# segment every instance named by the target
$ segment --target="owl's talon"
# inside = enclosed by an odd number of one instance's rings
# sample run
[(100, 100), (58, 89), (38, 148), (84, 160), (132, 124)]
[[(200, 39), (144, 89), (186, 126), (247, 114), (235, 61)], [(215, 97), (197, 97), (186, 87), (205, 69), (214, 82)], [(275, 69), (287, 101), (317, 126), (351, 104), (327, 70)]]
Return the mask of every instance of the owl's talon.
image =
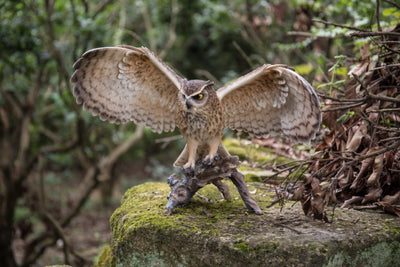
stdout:
[(206, 159), (208, 160), (203, 160), (202, 163), (204, 165), (212, 165), (214, 161), (215, 160), (210, 159), (212, 160)]
[(218, 159), (218, 155), (214, 156), (216, 157), (208, 155), (207, 155), (202, 162), (203, 165), (212, 165), (216, 159), (217, 161)]
[(209, 165), (213, 164), (213, 161), (211, 160), (204, 160), (200, 163), (204, 165)]

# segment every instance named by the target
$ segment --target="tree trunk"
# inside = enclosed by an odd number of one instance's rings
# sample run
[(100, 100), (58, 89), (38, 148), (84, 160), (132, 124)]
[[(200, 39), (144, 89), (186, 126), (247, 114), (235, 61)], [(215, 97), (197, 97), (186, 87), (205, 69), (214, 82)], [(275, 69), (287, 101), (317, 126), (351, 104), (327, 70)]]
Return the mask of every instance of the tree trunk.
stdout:
[(12, 227), (11, 227), (7, 225), (1, 225), (0, 228), (0, 258), (2, 262), (2, 266), (9, 267), (16, 267), (17, 265), (16, 261), (15, 260), (14, 254), (12, 250)]
[(0, 258), (3, 266), (8, 267), (12, 267), (17, 266), (12, 248), (13, 227), (14, 213), (16, 202), (16, 193), (12, 181), (7, 181), (9, 178), (1, 173), (0, 177), (3, 181), (2, 180), (2, 185), (4, 185), (4, 191), (2, 191), (2, 203), (0, 203)]

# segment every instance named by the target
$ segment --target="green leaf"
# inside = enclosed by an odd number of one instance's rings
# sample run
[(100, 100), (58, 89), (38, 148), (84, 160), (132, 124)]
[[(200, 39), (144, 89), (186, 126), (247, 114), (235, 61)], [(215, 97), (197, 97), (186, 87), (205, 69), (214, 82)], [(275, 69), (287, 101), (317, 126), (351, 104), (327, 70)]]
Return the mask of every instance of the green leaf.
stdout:
[(301, 75), (305, 75), (309, 74), (313, 71), (314, 67), (312, 65), (308, 64), (302, 64), (294, 66), (295, 71), (299, 74)]
[(340, 67), (336, 69), (336, 74), (339, 75), (345, 75), (343, 76), (347, 75), (348, 71), (347, 67)]
[(390, 8), (387, 8), (383, 10), (382, 15), (386, 17), (390, 16), (395, 12), (398, 10), (394, 7)]

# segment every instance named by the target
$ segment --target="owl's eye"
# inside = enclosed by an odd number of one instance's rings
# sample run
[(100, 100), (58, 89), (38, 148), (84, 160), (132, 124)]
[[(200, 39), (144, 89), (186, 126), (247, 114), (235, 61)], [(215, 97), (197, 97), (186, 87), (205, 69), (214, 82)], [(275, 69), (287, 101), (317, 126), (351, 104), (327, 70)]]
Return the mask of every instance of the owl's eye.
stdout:
[(193, 99), (198, 100), (202, 100), (204, 97), (205, 96), (201, 93), (196, 95), (195, 96), (194, 94)]

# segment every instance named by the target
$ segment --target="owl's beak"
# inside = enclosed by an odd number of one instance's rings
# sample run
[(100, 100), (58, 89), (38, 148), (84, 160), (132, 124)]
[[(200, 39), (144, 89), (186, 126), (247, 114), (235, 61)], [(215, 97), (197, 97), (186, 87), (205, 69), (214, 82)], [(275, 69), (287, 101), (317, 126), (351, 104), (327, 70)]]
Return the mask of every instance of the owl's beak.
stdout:
[(189, 100), (186, 100), (185, 103), (187, 109), (191, 109), (192, 105)]

